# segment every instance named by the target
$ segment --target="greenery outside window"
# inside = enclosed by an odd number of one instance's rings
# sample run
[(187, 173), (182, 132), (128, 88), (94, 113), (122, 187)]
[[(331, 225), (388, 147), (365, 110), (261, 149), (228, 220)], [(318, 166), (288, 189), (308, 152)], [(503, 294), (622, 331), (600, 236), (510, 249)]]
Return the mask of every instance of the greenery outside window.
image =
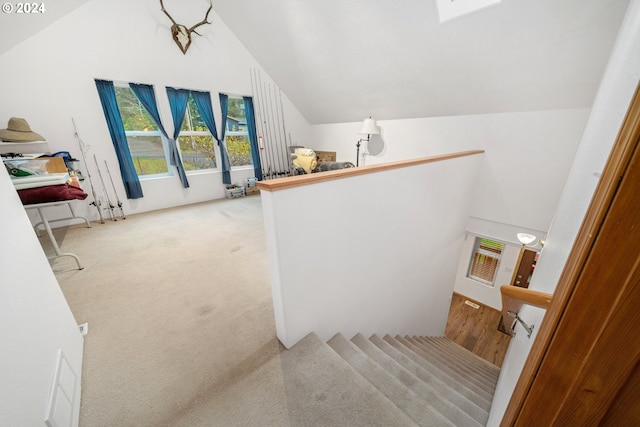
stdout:
[(128, 85), (119, 85), (115, 84), (114, 87), (118, 106), (124, 127), (130, 152), (136, 172), (141, 178), (150, 176), (167, 175), (169, 172), (166, 147), (163, 137), (156, 124)]
[(214, 147), (214, 140), (199, 111), (192, 96), (189, 94), (185, 116), (183, 121), (178, 139), (178, 147), (180, 151), (184, 167), (186, 171), (195, 170), (216, 169), (217, 165)]
[(503, 243), (480, 237), (476, 237), (473, 250), (470, 264), (467, 276), (472, 279), (488, 285), (493, 285), (495, 280), (496, 275), (504, 247)]
[(226, 124), (227, 128), (225, 134), (225, 142), (229, 157), (231, 167), (244, 166), (249, 166), (253, 165), (250, 142), (248, 132), (243, 98), (229, 96), (227, 118)]

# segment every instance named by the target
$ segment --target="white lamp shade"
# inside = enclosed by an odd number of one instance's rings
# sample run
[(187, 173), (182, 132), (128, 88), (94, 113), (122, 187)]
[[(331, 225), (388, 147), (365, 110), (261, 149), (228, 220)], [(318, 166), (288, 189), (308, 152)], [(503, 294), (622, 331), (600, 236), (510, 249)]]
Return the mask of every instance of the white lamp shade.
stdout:
[(536, 236), (531, 234), (525, 233), (517, 233), (517, 237), (520, 242), (524, 245), (528, 245), (535, 241), (537, 238)]
[(362, 134), (369, 134), (367, 135), (379, 134), (379, 129), (377, 125), (375, 120), (371, 118), (368, 118), (364, 120), (364, 121), (362, 129), (357, 133)]

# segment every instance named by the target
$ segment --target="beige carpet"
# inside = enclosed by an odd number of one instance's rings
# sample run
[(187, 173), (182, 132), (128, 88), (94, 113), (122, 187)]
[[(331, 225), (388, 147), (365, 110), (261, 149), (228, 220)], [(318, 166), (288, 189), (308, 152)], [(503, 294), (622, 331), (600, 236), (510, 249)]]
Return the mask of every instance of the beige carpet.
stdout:
[[(82, 427), (151, 426), (286, 426), (290, 424), (286, 403), (280, 353), (283, 349), (276, 338), (266, 256), (260, 196), (217, 201), (130, 216), (125, 220), (93, 223), (91, 229), (78, 226), (54, 231), (63, 251), (76, 252), (85, 268), (79, 272), (70, 257), (53, 261), (53, 268), (78, 324), (88, 322), (89, 333), (85, 340), (81, 416)], [(46, 238), (41, 239), (47, 253), (52, 254)]]
[[(55, 231), (63, 250), (77, 253), (86, 269), (78, 271), (72, 258), (60, 259), (52, 264), (78, 323), (89, 323), (85, 352), (80, 423), (83, 427), (201, 426), (354, 427), (460, 426), (479, 427), (486, 421), (499, 369), (455, 344), (419, 337), (371, 337), (369, 346), (356, 336), (352, 342), (338, 334), (325, 344), (313, 332), (286, 352), (276, 338), (268, 274), (260, 198), (256, 196), (218, 201), (133, 216), (115, 222), (95, 223), (91, 229), (78, 226)], [(52, 253), (47, 237), (41, 239), (46, 252)]]

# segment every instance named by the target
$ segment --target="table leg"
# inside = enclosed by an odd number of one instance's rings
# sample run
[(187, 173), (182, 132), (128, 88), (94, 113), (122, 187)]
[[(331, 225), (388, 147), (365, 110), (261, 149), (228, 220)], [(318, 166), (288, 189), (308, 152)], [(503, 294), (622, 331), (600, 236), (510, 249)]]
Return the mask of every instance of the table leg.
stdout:
[(38, 207), (37, 210), (42, 220), (42, 224), (43, 224), (53, 246), (56, 254), (56, 258), (66, 256), (72, 257), (75, 260), (79, 270), (82, 270), (83, 268), (78, 257), (72, 253), (62, 253), (58, 244), (54, 236), (51, 228), (46, 216), (43, 212), (42, 208)]

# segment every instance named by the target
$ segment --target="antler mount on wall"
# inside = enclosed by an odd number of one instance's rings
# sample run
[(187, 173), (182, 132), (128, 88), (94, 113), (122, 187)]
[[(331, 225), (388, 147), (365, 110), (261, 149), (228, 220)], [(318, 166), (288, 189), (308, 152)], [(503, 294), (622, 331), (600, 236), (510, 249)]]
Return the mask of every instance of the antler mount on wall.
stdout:
[(163, 0), (160, 0), (161, 10), (168, 16), (172, 23), (171, 30), (173, 38), (176, 43), (184, 55), (192, 42), (191, 37), (192, 33), (200, 35), (195, 29), (206, 24), (212, 24), (208, 20), (208, 16), (212, 8), (212, 4), (210, 1), (210, 6), (207, 11), (204, 19), (196, 24), (188, 28), (184, 25), (177, 23), (166, 10), (163, 3)]

